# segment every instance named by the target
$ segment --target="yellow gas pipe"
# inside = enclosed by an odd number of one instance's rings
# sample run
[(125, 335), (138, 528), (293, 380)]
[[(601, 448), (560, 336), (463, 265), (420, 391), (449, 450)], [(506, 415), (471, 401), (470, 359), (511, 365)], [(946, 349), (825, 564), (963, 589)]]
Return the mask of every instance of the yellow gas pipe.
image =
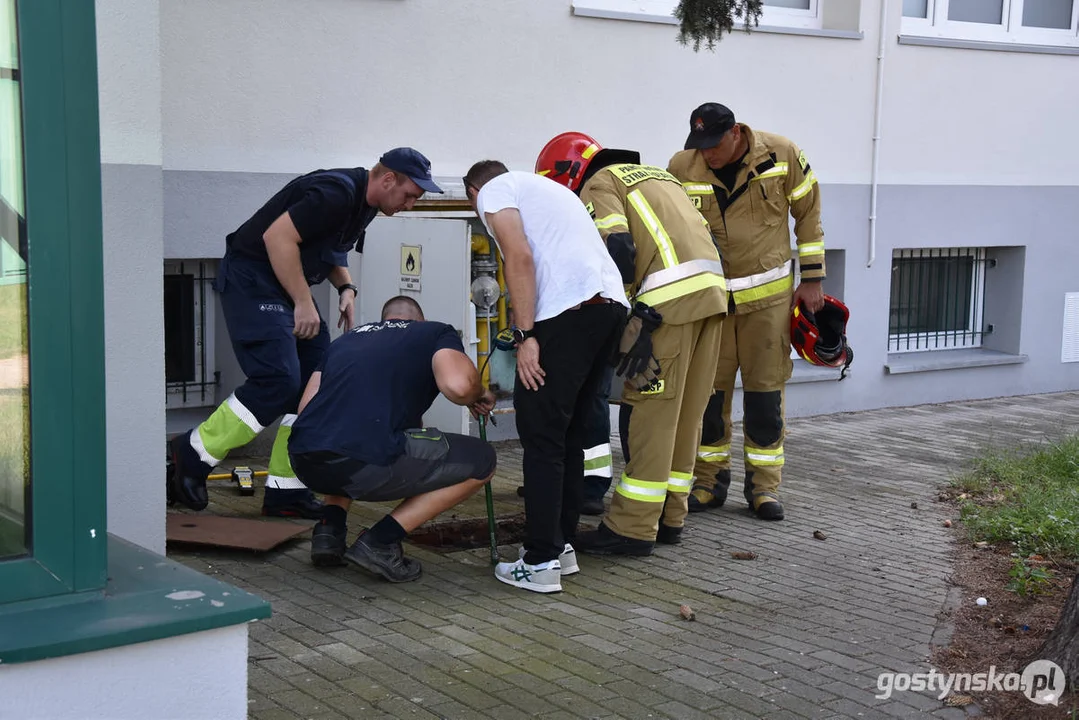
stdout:
[(490, 317), (477, 317), (476, 336), (478, 340), (477, 353), (477, 361), (483, 368), (483, 374), (481, 380), (485, 386), (490, 384), (490, 369), (489, 364), (484, 362), (492, 350), (492, 336), (507, 327), (507, 309), (505, 285), (502, 262), (499, 253), (493, 250), (492, 245), (488, 237), (482, 234), (473, 234), (471, 240), (471, 248), (474, 261), (479, 256), (492, 259), (496, 265), (496, 276), (501, 292), (496, 305), (497, 314), (493, 328)]

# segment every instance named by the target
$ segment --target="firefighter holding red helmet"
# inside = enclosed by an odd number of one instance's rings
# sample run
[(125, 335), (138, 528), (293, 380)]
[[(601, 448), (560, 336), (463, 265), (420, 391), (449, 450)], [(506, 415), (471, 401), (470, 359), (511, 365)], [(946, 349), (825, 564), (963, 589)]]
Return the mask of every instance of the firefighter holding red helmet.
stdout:
[[(825, 247), (820, 218), (820, 193), (816, 178), (803, 152), (788, 138), (754, 130), (736, 121), (733, 113), (723, 105), (709, 102), (692, 111), (685, 150), (672, 156), (667, 170), (677, 176), (712, 227), (729, 282), (731, 307), (723, 324), (722, 348), (715, 379), (715, 391), (706, 408), (689, 508), (692, 513), (724, 504), (731, 480), (731, 406), (736, 374), (741, 371), (744, 413), (744, 497), (757, 518), (782, 521), (785, 512), (778, 495), (784, 461), (784, 389), (792, 371), (790, 331), (793, 307), (802, 307), (812, 313), (824, 308)], [(801, 281), (795, 289), (789, 226), (790, 216), (794, 217)]]
[(618, 372), (625, 380), (619, 425), (626, 463), (608, 511), (597, 531), (578, 535), (575, 548), (595, 554), (650, 555), (656, 542), (679, 543), (685, 519), (697, 446), (700, 442), (699, 423), (712, 388), (719, 351), (722, 318), (727, 309), (727, 288), (720, 259), (707, 223), (675, 177), (661, 168), (643, 165), (637, 152), (602, 148), (592, 137), (579, 133), (564, 133), (551, 140), (540, 153), (535, 171), (574, 190), (587, 206), (619, 270), (633, 305), (616, 359)]

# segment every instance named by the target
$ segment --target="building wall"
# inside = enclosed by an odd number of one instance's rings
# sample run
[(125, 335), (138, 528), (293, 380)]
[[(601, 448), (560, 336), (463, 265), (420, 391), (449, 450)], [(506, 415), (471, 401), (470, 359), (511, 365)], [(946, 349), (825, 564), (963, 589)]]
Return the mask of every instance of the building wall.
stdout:
[(162, 554), (165, 550), (163, 463), (164, 407), (163, 311), (162, 296), (163, 223), (160, 17), (158, 0), (96, 0), (97, 19), (105, 290), (106, 408), (108, 455), (108, 516), (110, 532)]
[[(762, 32), (725, 37), (714, 53), (679, 46), (674, 25), (574, 16), (570, 0), (507, 3), (367, 0), (191, 0), (161, 7), (162, 118), (166, 257), (219, 257), (224, 238), (288, 176), (319, 167), (371, 163), (388, 147), (410, 143), (431, 156), (436, 175), (456, 179), (477, 159), (496, 156), (516, 168), (531, 169), (538, 149), (556, 132), (586, 130), (606, 145), (638, 148), (645, 161), (662, 165), (683, 144), (689, 110), (705, 100), (723, 101), (752, 126), (788, 135), (802, 146), (821, 179), (826, 240), (834, 255), (827, 288), (851, 305), (850, 339), (858, 357), (847, 381), (796, 383), (787, 394), (790, 415), (1079, 388), (1079, 364), (1060, 363), (1064, 292), (1079, 290), (1069, 270), (1079, 259), (1075, 208), (1079, 207), (1079, 148), (1065, 139), (1079, 111), (1079, 95), (1060, 91), (1079, 80), (1073, 56), (898, 45), (902, 2), (891, 2), (886, 20), (883, 110), (878, 173), (872, 176), (880, 2), (865, 0), (831, 4), (845, 29), (863, 31), (862, 40)], [(1015, 300), (992, 307), (997, 329), (985, 345), (1007, 344), (1006, 353), (1029, 356), (1028, 363), (889, 375), (887, 337), (892, 250), (900, 247), (1010, 247), (994, 272)], [(878, 185), (875, 257), (870, 267), (869, 226), (871, 186)], [(218, 357), (223, 379), (238, 378), (228, 345), (219, 342)]]
[(227, 628), (178, 636), (164, 640), (28, 663), (5, 665), (0, 677), (0, 692), (4, 699), (3, 716), (25, 720), (85, 720), (89, 718), (107, 718), (111, 720), (241, 720), (247, 717), (247, 625), (238, 625)]

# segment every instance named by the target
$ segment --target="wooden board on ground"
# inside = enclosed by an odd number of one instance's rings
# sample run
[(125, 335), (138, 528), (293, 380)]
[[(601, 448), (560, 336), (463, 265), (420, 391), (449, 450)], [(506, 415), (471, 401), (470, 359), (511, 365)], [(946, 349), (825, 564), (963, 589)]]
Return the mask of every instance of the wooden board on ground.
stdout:
[(166, 540), (169, 542), (251, 550), (265, 552), (309, 530), (310, 526), (288, 521), (257, 520), (233, 517), (179, 513), (167, 513)]

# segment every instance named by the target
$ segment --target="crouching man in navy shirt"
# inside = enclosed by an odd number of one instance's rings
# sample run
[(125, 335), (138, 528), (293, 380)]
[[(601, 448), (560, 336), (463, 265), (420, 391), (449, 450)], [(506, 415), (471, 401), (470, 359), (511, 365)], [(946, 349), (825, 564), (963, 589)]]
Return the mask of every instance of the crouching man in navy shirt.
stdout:
[[(332, 343), (321, 365), (312, 376), (303, 394), (288, 446), (293, 469), (307, 488), (326, 496), (322, 519), (312, 530), (312, 563), (319, 566), (342, 565), (345, 559), (392, 582), (409, 582), (421, 576), (420, 562), (403, 556), (402, 539), (411, 531), (479, 491), (495, 472), (496, 460), (494, 449), (481, 439), (422, 427), (422, 418), (440, 392), (452, 402), (469, 407), (474, 415), (487, 414), (494, 408), (495, 396), (482, 386), (478, 370), (465, 353), (460, 337), (451, 325), (425, 321), (421, 307), (412, 299), (401, 295), (386, 302), (379, 322), (358, 326)], [(352, 501), (385, 501), (405, 498), (394, 510), (369, 529), (363, 531), (346, 551), (346, 515)]]

